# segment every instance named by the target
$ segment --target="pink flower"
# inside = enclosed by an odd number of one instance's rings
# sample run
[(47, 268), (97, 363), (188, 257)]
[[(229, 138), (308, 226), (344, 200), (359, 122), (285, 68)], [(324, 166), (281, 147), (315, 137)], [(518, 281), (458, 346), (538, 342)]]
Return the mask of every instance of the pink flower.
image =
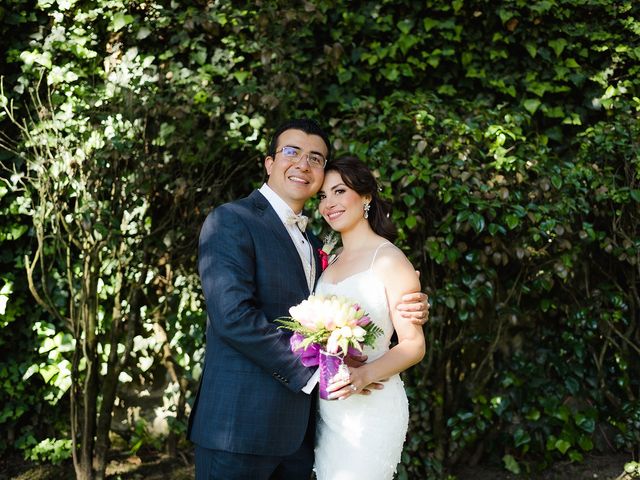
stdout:
[(290, 340), (292, 350), (302, 354), (304, 364), (308, 363), (306, 356), (313, 357), (319, 348), (324, 348), (329, 352), (344, 355), (350, 350), (362, 351), (363, 345), (373, 345), (376, 337), (382, 333), (381, 329), (377, 327), (362, 307), (348, 298), (334, 295), (311, 295), (306, 299), (289, 309), (290, 317), (275, 320), (284, 328), (294, 332)]

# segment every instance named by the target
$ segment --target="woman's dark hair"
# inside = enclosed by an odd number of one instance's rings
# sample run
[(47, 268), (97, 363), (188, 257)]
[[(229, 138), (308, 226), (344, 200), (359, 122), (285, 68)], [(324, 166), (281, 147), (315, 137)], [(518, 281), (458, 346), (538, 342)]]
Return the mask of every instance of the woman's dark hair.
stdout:
[(345, 156), (328, 162), (325, 168), (325, 174), (330, 171), (334, 171), (339, 173), (344, 183), (350, 188), (362, 196), (367, 195), (371, 196), (370, 208), (368, 214), (368, 220), (374, 232), (392, 242), (397, 238), (397, 231), (389, 216), (392, 209), (390, 203), (382, 199), (379, 195), (377, 182), (370, 169), (359, 159), (353, 156)]

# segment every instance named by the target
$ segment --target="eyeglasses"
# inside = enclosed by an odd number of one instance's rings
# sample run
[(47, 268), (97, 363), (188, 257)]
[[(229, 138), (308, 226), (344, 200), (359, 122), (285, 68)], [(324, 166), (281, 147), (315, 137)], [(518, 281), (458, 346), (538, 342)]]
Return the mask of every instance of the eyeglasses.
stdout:
[[(275, 152), (276, 155), (282, 152), (283, 156), (292, 163), (297, 163), (301, 160), (304, 155), (299, 148), (291, 146), (285, 146)], [(315, 168), (323, 169), (327, 162), (326, 158), (322, 154), (314, 153), (306, 153), (307, 161), (310, 167)]]

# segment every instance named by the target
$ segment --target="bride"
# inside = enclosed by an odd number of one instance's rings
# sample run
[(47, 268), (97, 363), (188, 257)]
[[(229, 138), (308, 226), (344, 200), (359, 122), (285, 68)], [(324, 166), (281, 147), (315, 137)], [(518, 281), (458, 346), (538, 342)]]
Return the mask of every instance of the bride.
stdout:
[[(425, 342), (422, 327), (401, 319), (394, 309), (403, 294), (420, 291), (420, 284), (413, 267), (401, 250), (394, 246), (395, 228), (387, 216), (390, 207), (378, 196), (377, 184), (370, 170), (356, 157), (343, 157), (327, 164), (323, 186), (319, 193), (319, 211), (330, 226), (341, 234), (343, 248), (324, 271), (316, 289), (316, 294), (336, 294), (356, 300), (384, 332), (372, 347), (365, 347), (364, 354), (368, 356), (368, 362), (359, 368), (351, 368), (349, 378), (335, 381), (328, 389), (333, 400), (319, 400), (319, 408), (314, 469), (319, 480), (392, 479), (399, 463), (408, 425), (408, 402), (399, 373), (419, 362), (425, 354)], [(372, 391), (370, 395), (356, 395), (369, 385), (384, 380), (384, 389)], [(398, 344), (389, 349), (392, 333), (397, 333)]]

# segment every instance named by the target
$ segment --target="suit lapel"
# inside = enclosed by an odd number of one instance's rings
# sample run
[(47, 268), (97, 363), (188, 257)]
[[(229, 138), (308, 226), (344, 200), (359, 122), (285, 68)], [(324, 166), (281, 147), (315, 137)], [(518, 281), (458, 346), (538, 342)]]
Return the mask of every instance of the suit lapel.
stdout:
[(310, 242), (311, 242), (313, 254), (313, 260), (315, 263), (315, 275), (313, 289), (315, 292), (315, 287), (319, 278), (322, 273), (321, 261), (319, 251), (322, 247), (320, 241), (311, 233), (309, 233), (308, 236)]
[(256, 190), (250, 196), (254, 203), (257, 213), (263, 218), (265, 223), (271, 230), (278, 245), (283, 251), (286, 256), (290, 258), (291, 265), (295, 265), (297, 280), (306, 293), (304, 295), (309, 295), (309, 290), (305, 273), (301, 258), (295, 245), (281, 219), (266, 199), (260, 192)]

